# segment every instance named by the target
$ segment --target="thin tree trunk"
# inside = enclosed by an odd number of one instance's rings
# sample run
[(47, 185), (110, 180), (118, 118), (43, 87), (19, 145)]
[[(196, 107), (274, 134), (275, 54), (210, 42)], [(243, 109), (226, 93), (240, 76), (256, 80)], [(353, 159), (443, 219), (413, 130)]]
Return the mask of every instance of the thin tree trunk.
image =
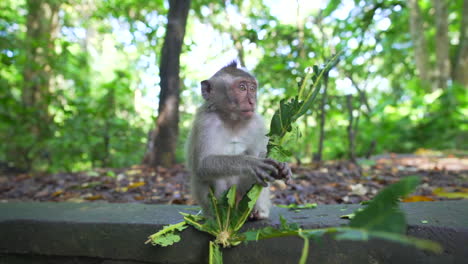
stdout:
[(325, 127), (326, 115), (326, 111), (325, 107), (327, 102), (327, 98), (328, 78), (328, 72), (324, 72), (324, 89), (322, 97), (320, 109), (321, 109), (320, 114), (320, 132), (319, 136), (318, 149), (316, 155), (314, 155), (313, 160), (317, 162), (321, 162), (322, 160), (323, 149), (323, 145), (325, 137)]
[(352, 95), (348, 94), (350, 95), (346, 95), (346, 102), (348, 110), (349, 115), (348, 119), (349, 123), (347, 129), (348, 135), (349, 151), (348, 149), (349, 155), (349, 157), (350, 161), (354, 162), (356, 161), (355, 148), (355, 134), (354, 121), (352, 99)]
[(143, 162), (153, 167), (160, 166), (170, 167), (175, 163), (175, 154), (178, 136), (179, 109), (179, 97), (181, 82), (179, 75), (180, 65), (180, 57), (191, 0), (169, 0), (169, 8), (168, 19), (165, 38), (161, 53), (160, 68), (160, 84), (161, 90), (159, 98), (159, 107), (156, 128), (152, 136), (150, 143), (152, 146), (146, 154)]
[(427, 44), (424, 33), (425, 32), (423, 20), (418, 2), (418, 0), (409, 0), (410, 16), (410, 28), (411, 36), (414, 48), (415, 55), (416, 68), (418, 72), (420, 79), (425, 83), (429, 83), (429, 55), (428, 51)]
[(453, 60), (453, 64), (452, 79), (456, 82), (465, 86), (468, 87), (468, 0), (464, 0), (463, 3), (462, 16), (460, 28), (460, 35), (459, 46), (458, 46)]
[(435, 73), (437, 80), (436, 82), (437, 88), (445, 89), (447, 87), (447, 83), (450, 76), (450, 69), (449, 50), (448, 27), (448, 0), (433, 0), (435, 10), (436, 32), (436, 71)]
[(305, 58), (304, 35), (304, 21), (302, 17), (301, 18), (301, 14), (300, 10), (301, 10), (300, 4), (300, 0), (296, 0), (296, 6), (297, 4), (296, 11), (296, 24), (298, 31), (298, 39), (299, 43), (298, 46), (299, 52), (299, 56), (302, 60), (303, 59)]

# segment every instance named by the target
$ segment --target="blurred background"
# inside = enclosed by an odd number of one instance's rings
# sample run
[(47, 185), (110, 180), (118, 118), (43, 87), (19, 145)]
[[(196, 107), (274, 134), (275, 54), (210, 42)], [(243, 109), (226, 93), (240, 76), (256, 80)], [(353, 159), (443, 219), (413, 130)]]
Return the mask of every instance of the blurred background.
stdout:
[[(468, 0), (411, 0), (407, 1), (383, 0), (310, 1), (306, 0), (171, 1), (157, 0), (1, 0), (0, 5), (0, 163), (2, 168), (25, 171), (68, 172), (87, 170), (94, 168), (122, 168), (143, 163), (168, 167), (184, 162), (184, 146), (195, 109), (202, 103), (199, 83), (234, 59), (254, 74), (259, 80), (259, 112), (264, 115), (268, 123), (281, 100), (295, 95), (299, 83), (309, 67), (326, 63), (334, 54), (341, 53), (339, 60), (322, 80), (320, 92), (312, 109), (297, 122), (293, 133), (301, 133), (298, 143), (295, 139), (288, 147), (294, 153), (290, 162), (300, 164), (325, 160), (352, 159), (387, 153), (419, 153), (427, 151), (462, 156), (467, 154), (468, 20)], [(168, 75), (180, 84), (174, 86), (163, 84)], [(180, 53), (176, 48), (178, 39), (181, 47)], [(164, 113), (172, 117), (162, 121)]]

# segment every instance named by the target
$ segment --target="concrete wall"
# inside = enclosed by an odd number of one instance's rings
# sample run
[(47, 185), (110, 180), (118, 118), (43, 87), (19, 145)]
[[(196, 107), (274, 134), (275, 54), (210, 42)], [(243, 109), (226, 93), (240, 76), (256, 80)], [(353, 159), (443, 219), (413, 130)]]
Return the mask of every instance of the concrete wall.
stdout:
[[(182, 232), (182, 241), (170, 247), (163, 248), (144, 244), (147, 236), (156, 232), (164, 225), (176, 223), (182, 220), (179, 211), (194, 213), (194, 207), (184, 206), (92, 203), (12, 203), (0, 203), (0, 263), (77, 263), (92, 264), (171, 263), (207, 263), (209, 236), (190, 228)], [(468, 263), (468, 199), (459, 201), (407, 203), (402, 205), (402, 209), (406, 212), (409, 225), (408, 234), (417, 237), (430, 239), (439, 242), (444, 248), (444, 253), (437, 255), (397, 244), (376, 240), (365, 242), (339, 241), (325, 239), (311, 243), (308, 261), (314, 263)], [(295, 237), (265, 240), (240, 246), (223, 251), (225, 263), (297, 263), (302, 249), (302, 240)], [(327, 205), (316, 208), (295, 212), (275, 207), (270, 220), (247, 223), (246, 228), (254, 228), (269, 225), (278, 225), (279, 214), (286, 217), (289, 222), (297, 222), (305, 228), (313, 228), (339, 226), (348, 223), (340, 215), (352, 213), (359, 205)], [(422, 220), (428, 221), (423, 225)]]

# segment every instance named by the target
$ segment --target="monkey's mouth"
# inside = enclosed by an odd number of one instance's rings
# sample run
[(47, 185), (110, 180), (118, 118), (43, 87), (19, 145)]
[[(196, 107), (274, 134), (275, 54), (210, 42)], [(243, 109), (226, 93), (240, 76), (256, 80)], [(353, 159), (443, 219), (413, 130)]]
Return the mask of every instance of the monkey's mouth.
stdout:
[(253, 110), (241, 110), (241, 115), (245, 117), (252, 117), (254, 113), (254, 112)]

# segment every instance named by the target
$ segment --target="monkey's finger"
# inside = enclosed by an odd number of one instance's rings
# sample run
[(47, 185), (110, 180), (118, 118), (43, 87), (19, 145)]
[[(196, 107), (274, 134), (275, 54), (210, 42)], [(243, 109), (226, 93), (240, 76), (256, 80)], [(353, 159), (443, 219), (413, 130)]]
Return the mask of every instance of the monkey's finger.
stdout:
[(268, 171), (271, 173), (268, 175), (273, 175), (274, 178), (278, 177), (278, 171), (276, 167), (271, 165), (267, 163), (260, 163), (259, 165), (260, 169), (262, 169), (264, 171)]
[(260, 169), (255, 169), (255, 171), (256, 175), (260, 177), (264, 181), (273, 181), (276, 179), (270, 175), (267, 171)]
[(292, 176), (292, 173), (290, 168), (287, 164), (287, 163), (282, 162), (284, 163), (281, 163), (282, 168), (281, 170), (281, 174), (284, 175), (285, 178), (288, 178)]
[(256, 170), (251, 168), (250, 170), (249, 168), (249, 174), (250, 174), (254, 177), (255, 177), (256, 182), (260, 184), (264, 187), (267, 187), (268, 185), (268, 184), (256, 171)]
[(267, 158), (269, 159), (265, 159), (265, 162), (269, 163), (267, 164), (272, 164), (277, 170), (275, 175), (274, 176), (278, 179), (283, 179), (287, 177), (287, 175), (292, 175), (290, 172), (288, 164), (285, 162), (279, 162), (275, 160), (271, 159)]
[(264, 162), (272, 165), (278, 170), (282, 169), (281, 168), (281, 166), (279, 162), (270, 158), (267, 158), (263, 160)]

